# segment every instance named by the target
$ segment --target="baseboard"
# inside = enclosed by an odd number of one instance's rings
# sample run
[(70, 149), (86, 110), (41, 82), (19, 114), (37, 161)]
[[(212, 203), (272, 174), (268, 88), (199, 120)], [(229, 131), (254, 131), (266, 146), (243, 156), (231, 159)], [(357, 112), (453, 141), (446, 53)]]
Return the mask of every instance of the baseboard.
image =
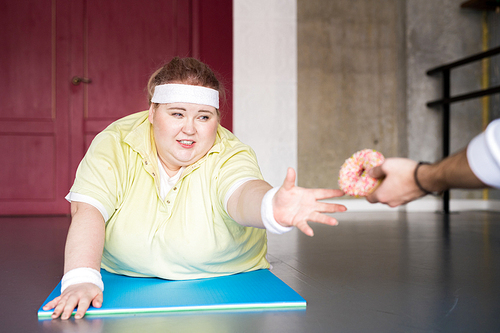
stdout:
[[(349, 212), (397, 212), (401, 211), (412, 212), (433, 212), (442, 210), (442, 198), (438, 197), (425, 197), (402, 206), (393, 208), (380, 203), (372, 204), (363, 199), (326, 200), (326, 202), (332, 202), (342, 204), (346, 206)], [(496, 211), (500, 212), (500, 200), (461, 199), (450, 199), (450, 211), (462, 211), (479, 210)]]

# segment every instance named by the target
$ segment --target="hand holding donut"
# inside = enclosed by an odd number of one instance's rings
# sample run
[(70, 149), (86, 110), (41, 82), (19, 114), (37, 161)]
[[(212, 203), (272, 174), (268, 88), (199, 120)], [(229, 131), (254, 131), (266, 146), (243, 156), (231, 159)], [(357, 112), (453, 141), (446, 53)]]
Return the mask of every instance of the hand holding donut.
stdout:
[(380, 202), (388, 205), (394, 207), (405, 204), (426, 195), (416, 184), (414, 178), (414, 172), (418, 162), (405, 158), (387, 158), (384, 163), (368, 171), (369, 176), (379, 179), (385, 178), (377, 189), (366, 196), (367, 200), (372, 203)]

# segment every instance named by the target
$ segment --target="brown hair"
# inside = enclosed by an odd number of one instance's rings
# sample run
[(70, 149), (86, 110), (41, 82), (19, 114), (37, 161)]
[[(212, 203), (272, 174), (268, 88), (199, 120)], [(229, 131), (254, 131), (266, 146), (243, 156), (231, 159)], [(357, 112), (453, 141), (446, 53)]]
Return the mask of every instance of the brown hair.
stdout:
[[(225, 101), (225, 93), (223, 85), (217, 78), (214, 72), (205, 64), (194, 58), (184, 58), (174, 57), (172, 60), (154, 72), (149, 79), (147, 87), (149, 104), (151, 104), (151, 100), (156, 86), (159, 85), (171, 83), (176, 83), (194, 85), (206, 87), (214, 89), (219, 92), (219, 98), (221, 102)], [(159, 106), (155, 102), (155, 107)]]

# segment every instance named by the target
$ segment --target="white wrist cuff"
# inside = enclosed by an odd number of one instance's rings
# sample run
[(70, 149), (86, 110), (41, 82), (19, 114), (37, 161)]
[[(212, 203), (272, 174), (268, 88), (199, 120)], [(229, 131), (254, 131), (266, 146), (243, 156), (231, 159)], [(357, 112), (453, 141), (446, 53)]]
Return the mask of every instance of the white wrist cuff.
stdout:
[(64, 275), (61, 281), (61, 293), (68, 287), (75, 284), (84, 283), (92, 283), (99, 287), (104, 292), (104, 286), (100, 272), (94, 269), (86, 267), (79, 267), (81, 268), (76, 268), (69, 271)]
[(264, 225), (267, 230), (268, 231), (275, 234), (282, 234), (287, 232), (293, 229), (293, 227), (285, 227), (281, 225), (276, 221), (274, 217), (272, 201), (274, 196), (279, 189), (279, 187), (275, 187), (268, 191), (264, 196), (262, 200), (261, 209), (261, 217)]

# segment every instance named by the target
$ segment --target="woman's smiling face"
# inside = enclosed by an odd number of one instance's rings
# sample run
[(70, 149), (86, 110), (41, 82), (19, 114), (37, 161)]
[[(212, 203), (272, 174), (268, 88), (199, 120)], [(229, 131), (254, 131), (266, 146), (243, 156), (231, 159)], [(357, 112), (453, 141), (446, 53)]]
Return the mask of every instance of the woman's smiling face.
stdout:
[(155, 108), (155, 104), (151, 104), (148, 118), (153, 128), (154, 138), (159, 158), (166, 171), (170, 176), (176, 173), (181, 167), (191, 165), (206, 155), (213, 145), (215, 141), (219, 119), (215, 107), (204, 105), (188, 103), (169, 103), (167, 104), (160, 104)]

